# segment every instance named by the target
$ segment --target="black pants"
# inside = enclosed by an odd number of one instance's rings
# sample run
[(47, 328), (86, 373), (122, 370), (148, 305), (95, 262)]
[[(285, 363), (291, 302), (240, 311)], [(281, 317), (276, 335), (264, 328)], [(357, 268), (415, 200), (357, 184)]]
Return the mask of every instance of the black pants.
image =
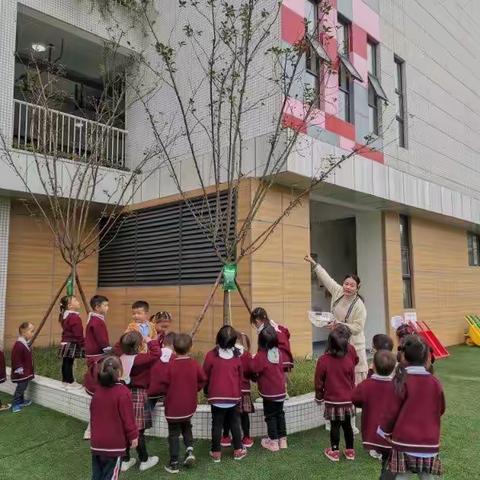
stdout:
[(170, 455), (170, 462), (178, 462), (180, 446), (179, 438), (181, 433), (184, 443), (186, 449), (193, 447), (193, 441), (192, 426), (190, 421), (186, 421), (184, 422), (172, 423), (168, 422), (168, 439)]
[(331, 423), (330, 437), (331, 445), (332, 450), (339, 450), (340, 436), (340, 428), (342, 428), (344, 433), (345, 439), (346, 449), (353, 449), (354, 443), (354, 436), (352, 427), (351, 422), (351, 418), (348, 414), (343, 421), (337, 420), (332, 420)]
[(62, 381), (69, 384), (74, 383), (73, 368), (74, 362), (74, 358), (63, 357), (62, 362)]
[[(241, 428), (244, 439), (246, 437), (250, 437), (250, 418), (248, 413), (242, 412), (241, 411), (240, 416)], [(223, 436), (227, 438), (230, 434), (230, 426), (226, 418), (224, 423), (223, 430)]]
[(25, 400), (24, 398), (24, 394), (27, 388), (30, 381), (31, 380), (26, 380), (24, 381), (16, 382), (16, 387), (13, 398), (12, 405), (13, 406), (21, 405)]
[(287, 436), (285, 417), (285, 414), (283, 409), (284, 401), (278, 401), (280, 402), (265, 400), (264, 398), (263, 402), (265, 421), (267, 425), (267, 429), (268, 437), (273, 440), (277, 440)]
[(242, 448), (242, 438), (240, 424), (240, 414), (237, 406), (226, 408), (217, 407), (212, 405), (211, 407), (212, 417), (212, 441), (211, 452), (221, 452), (221, 447), (220, 443), (224, 424), (227, 422), (230, 427), (232, 434), (234, 449), (238, 450)]
[(382, 468), (381, 473), (380, 480), (394, 480), (395, 476), (396, 475), (389, 471), (388, 467), (390, 455), (390, 451), (382, 451)]
[[(136, 449), (138, 456), (139, 462), (143, 462), (147, 461), (149, 457), (147, 452), (145, 439), (144, 430), (139, 430), (138, 445)], [(131, 449), (127, 448), (126, 453), (123, 459), (125, 461), (129, 461), (130, 459), (130, 450)]]
[(92, 480), (117, 480), (119, 475), (121, 463), (121, 457), (109, 457), (97, 455), (92, 455)]

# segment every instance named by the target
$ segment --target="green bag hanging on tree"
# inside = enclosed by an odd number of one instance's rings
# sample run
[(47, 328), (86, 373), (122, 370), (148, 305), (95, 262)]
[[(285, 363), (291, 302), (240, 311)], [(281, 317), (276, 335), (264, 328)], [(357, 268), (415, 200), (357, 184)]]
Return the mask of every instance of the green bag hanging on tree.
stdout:
[(235, 264), (225, 264), (223, 268), (223, 287), (224, 291), (232, 291), (236, 290), (236, 285), (237, 265)]
[(67, 282), (66, 287), (66, 292), (67, 296), (73, 296), (74, 294), (74, 287), (73, 278), (74, 277), (70, 276)]

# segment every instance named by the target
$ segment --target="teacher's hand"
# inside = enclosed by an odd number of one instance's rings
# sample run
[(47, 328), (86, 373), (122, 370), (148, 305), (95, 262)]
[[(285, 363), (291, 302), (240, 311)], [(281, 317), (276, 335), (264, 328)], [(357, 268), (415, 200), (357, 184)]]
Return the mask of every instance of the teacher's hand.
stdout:
[(305, 261), (309, 263), (313, 266), (317, 265), (316, 264), (315, 260), (312, 258), (310, 254), (307, 254), (304, 258)]

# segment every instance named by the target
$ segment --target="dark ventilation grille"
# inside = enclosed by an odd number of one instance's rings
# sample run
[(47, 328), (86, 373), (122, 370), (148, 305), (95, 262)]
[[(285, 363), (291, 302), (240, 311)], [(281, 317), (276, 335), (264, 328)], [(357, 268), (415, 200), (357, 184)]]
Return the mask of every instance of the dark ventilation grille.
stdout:
[[(190, 207), (182, 202), (138, 211), (122, 218), (102, 241), (99, 257), (98, 287), (123, 286), (208, 284), (215, 282), (222, 265), (204, 231), (199, 225)], [(225, 228), (227, 201), (227, 191), (220, 195), (220, 203), (223, 214), (223, 224), (221, 228)], [(202, 205), (206, 200), (202, 197), (191, 201), (196, 216), (202, 215)], [(232, 215), (231, 230), (233, 236), (235, 229), (235, 215)], [(215, 197), (209, 197), (213, 216)], [(206, 221), (208, 215), (205, 205), (203, 217)], [(219, 247), (224, 255), (225, 247), (222, 243)]]

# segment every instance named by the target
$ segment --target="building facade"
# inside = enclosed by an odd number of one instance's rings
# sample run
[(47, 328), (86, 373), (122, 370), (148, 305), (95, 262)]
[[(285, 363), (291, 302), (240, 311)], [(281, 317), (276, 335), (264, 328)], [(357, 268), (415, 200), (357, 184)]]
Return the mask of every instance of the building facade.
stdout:
[[(478, 87), (480, 48), (474, 38), (475, 19), (480, 17), (480, 4), (470, 1), (331, 0), (326, 20), (335, 26), (335, 36), (322, 46), (330, 59), (339, 67), (322, 85), (322, 61), (303, 60), (305, 80), (315, 88), (325, 88), (323, 100), (307, 123), (301, 116), (302, 104), (293, 94), (284, 113), (284, 123), (301, 131), (301, 150), (292, 153), (277, 185), (269, 193), (252, 226), (252, 236), (275, 221), (301, 184), (309, 179), (325, 157), (357, 151), (278, 226), (266, 245), (239, 264), (239, 282), (251, 306), (264, 306), (273, 319), (290, 327), (294, 353), (299, 356), (311, 354), (313, 343), (325, 341), (325, 333), (311, 328), (307, 311), (329, 309), (329, 300), (324, 289), (316, 284), (303, 257), (310, 250), (339, 282), (347, 272), (358, 272), (368, 312), (366, 332), (368, 343), (374, 333), (389, 331), (390, 317), (414, 310), (418, 318), (427, 322), (447, 346), (463, 341), (464, 315), (480, 311), (476, 288), (480, 275), (480, 93)], [(1, 32), (1, 64), (0, 128), (18, 161), (28, 169), (29, 157), (22, 118), (33, 107), (19, 98), (17, 84), (22, 71), (16, 59), (35, 44), (53, 45), (57, 52), (61, 49), (67, 70), (73, 73), (65, 80), (73, 92), (96, 87), (99, 73), (92, 66), (98, 64), (102, 42), (111, 38), (107, 20), (86, 0), (14, 1), (1, 3), (0, 9), (6, 28)], [(102, 252), (81, 267), (88, 294), (103, 293), (112, 301), (109, 320), (113, 336), (121, 332), (128, 321), (131, 302), (141, 298), (150, 302), (153, 310), (170, 310), (178, 329), (189, 332), (212, 286), (212, 272), (216, 268), (210, 259), (196, 262), (196, 271), (188, 270), (176, 256), (190, 254), (179, 245), (188, 245), (188, 232), (174, 226), (176, 241), (146, 248), (145, 267), (135, 256), (134, 266), (120, 260), (122, 249)], [(8, 167), (2, 164), (0, 216), (0, 337), (8, 347), (15, 335), (17, 324), (26, 319), (38, 323), (67, 270), (43, 222), (31, 217), (21, 201), (26, 190)], [(124, 146), (108, 168), (134, 168), (137, 154), (152, 142), (144, 112), (137, 104), (127, 110), (123, 125), (114, 132)], [(132, 210), (161, 218), (181, 200), (166, 168), (152, 173), (136, 196)], [(319, 4), (310, 0), (283, 0), (277, 24), (272, 28), (272, 42), (290, 46), (305, 36), (305, 20), (317, 19)], [(199, 349), (208, 349), (222, 320), (223, 296), (218, 292), (195, 341)], [(262, 145), (269, 133), (264, 110), (250, 118), (246, 141), (253, 145), (251, 162), (262, 162)], [(146, 38), (141, 29), (130, 28), (127, 12), (115, 7), (115, 22), (124, 22), (128, 35), (121, 46), (125, 51), (145, 48)], [(237, 227), (241, 224), (258, 184), (254, 174), (241, 185), (236, 203)], [(157, 2), (154, 8), (162, 13), (158, 35), (166, 37), (177, 17), (176, 2)], [(233, 294), (231, 308), (234, 324), (244, 331), (250, 331), (247, 312), (238, 294)], [(53, 313), (39, 339), (45, 345), (58, 340), (59, 326)], [(186, 162), (182, 177), (183, 186), (194, 199), (198, 187)], [(165, 220), (146, 227), (166, 238)], [(79, 113), (63, 106), (58, 115), (83, 119)], [(114, 263), (118, 276), (107, 275), (109, 262)], [(265, 109), (278, 108), (275, 98)], [(168, 98), (159, 97), (159, 103), (168, 105)], [(35, 172), (30, 183), (35, 188)]]

